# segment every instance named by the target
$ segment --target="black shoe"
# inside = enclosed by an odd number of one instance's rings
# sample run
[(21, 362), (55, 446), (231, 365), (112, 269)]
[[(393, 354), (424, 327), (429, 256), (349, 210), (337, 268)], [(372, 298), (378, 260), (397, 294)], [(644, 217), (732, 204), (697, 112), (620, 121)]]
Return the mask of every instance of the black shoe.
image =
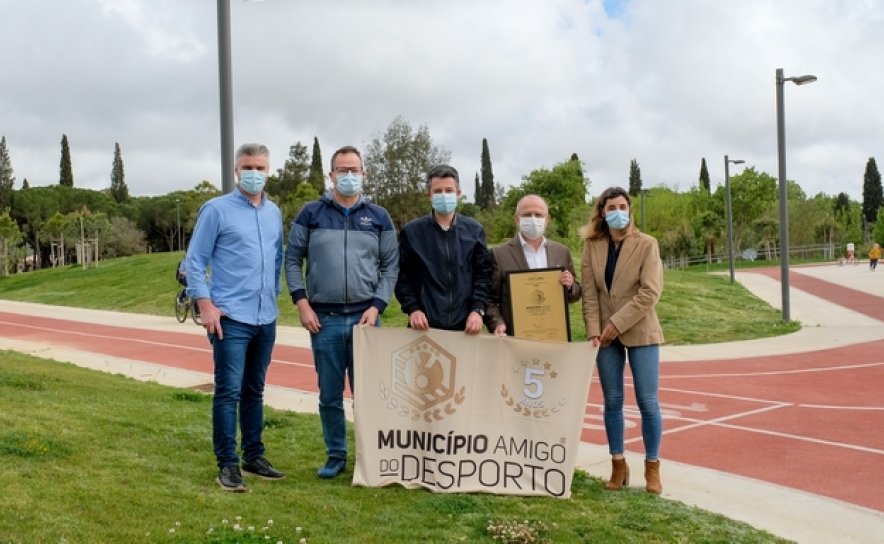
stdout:
[(225, 490), (235, 492), (243, 492), (247, 489), (241, 474), (239, 466), (235, 465), (221, 467), (216, 482)]
[(267, 459), (262, 456), (250, 462), (244, 462), (242, 466), (242, 472), (248, 475), (254, 475), (269, 480), (278, 480), (284, 478), (285, 474), (275, 469)]
[(317, 476), (324, 479), (330, 479), (335, 477), (346, 469), (346, 459), (328, 458), (327, 463), (317, 471)]

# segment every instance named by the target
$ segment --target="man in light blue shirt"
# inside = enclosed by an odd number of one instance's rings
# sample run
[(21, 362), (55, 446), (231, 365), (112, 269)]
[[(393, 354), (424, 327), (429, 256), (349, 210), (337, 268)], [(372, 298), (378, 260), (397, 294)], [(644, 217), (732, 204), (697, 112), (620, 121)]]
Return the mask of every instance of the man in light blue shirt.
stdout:
[[(213, 402), (213, 444), (219, 470), (217, 482), (225, 490), (239, 492), (246, 491), (242, 473), (273, 480), (285, 477), (264, 458), (263, 429), (263, 395), (266, 374), (276, 337), (277, 299), (281, 291), (282, 243), (283, 235), (281, 211), (263, 192), (269, 170), (269, 149), (261, 144), (246, 144), (237, 149), (235, 171), (239, 183), (234, 191), (206, 202), (200, 210), (185, 262), (188, 281), (187, 294), (198, 303), (203, 325), (213, 348), (215, 391)], [(242, 472), (236, 449), (237, 407), (241, 434)], [(211, 282), (206, 281), (206, 272), (211, 265)]]

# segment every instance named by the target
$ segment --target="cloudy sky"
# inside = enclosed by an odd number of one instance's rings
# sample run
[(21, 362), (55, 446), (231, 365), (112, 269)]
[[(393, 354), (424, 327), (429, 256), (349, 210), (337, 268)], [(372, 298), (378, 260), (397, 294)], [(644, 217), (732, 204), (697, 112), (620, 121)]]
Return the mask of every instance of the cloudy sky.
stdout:
[[(884, 2), (872, 0), (273, 0), (260, 2), (231, 0), (235, 142), (260, 141), (270, 145), (273, 169), (281, 167), (290, 145), (319, 138), (326, 166), (333, 150), (348, 143), (363, 147), (399, 114), (415, 126), (426, 124), (435, 142), (449, 150), (471, 196), (473, 175), (479, 169), (482, 138), (488, 138), (496, 181), (512, 186), (533, 169), (552, 166), (576, 152), (585, 164), (593, 196), (610, 185), (627, 185), (630, 159), (639, 161), (645, 188), (662, 184), (684, 191), (697, 182), (701, 158), (706, 158), (713, 183), (722, 183), (724, 154), (776, 176), (775, 69), (783, 67), (786, 76), (817, 75), (816, 84), (785, 87), (788, 174), (809, 194), (845, 192), (859, 200), (867, 158), (884, 156)], [(62, 133), (70, 139), (76, 186), (98, 189), (108, 187), (115, 141), (121, 144), (130, 194), (149, 195), (191, 188), (204, 178), (221, 187), (216, 0), (0, 0), (0, 135), (6, 136), (17, 184), (27, 177), (31, 186), (57, 184)]]

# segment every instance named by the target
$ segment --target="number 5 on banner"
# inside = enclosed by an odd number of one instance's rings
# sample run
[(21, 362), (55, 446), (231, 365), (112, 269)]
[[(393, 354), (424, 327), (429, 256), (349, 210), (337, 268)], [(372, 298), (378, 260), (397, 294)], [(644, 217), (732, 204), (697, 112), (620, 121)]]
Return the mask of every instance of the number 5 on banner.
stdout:
[[(538, 378), (544, 375), (544, 370), (532, 368), (526, 368), (524, 383), (526, 387), (523, 390), (524, 395), (528, 398), (535, 399), (542, 397), (543, 393), (543, 382)], [(532, 391), (530, 388), (533, 385), (537, 387)]]

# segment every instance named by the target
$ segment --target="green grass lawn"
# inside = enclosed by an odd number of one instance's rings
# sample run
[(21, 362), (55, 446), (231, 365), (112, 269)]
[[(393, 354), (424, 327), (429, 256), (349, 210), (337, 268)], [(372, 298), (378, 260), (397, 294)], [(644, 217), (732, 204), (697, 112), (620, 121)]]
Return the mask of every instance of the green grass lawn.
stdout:
[[(84, 270), (75, 265), (0, 278), (0, 298), (5, 299), (76, 307), (158, 315), (174, 316), (174, 297), (179, 288), (175, 278), (176, 266), (183, 252), (150, 254), (101, 262), (96, 269)], [(769, 337), (796, 331), (801, 327), (797, 322), (782, 324), (780, 313), (755, 297), (739, 284), (730, 284), (727, 275), (706, 274), (705, 267), (694, 267), (687, 270), (665, 270), (664, 291), (657, 307), (667, 344), (682, 345), (721, 342)], [(297, 310), (284, 287), (279, 301), (281, 325), (300, 326)], [(569, 306), (573, 339), (578, 341), (586, 339), (580, 302)], [(382, 318), (384, 326), (405, 327), (407, 320), (394, 298)]]
[[(213, 481), (216, 474), (212, 452), (210, 396), (12, 353), (0, 351), (0, 479), (4, 485), (0, 504), (0, 542), (130, 543), (153, 542), (189, 543), (204, 542), (412, 543), (501, 542), (612, 543), (674, 542), (685, 543), (754, 543), (787, 542), (750, 526), (633, 488), (620, 492), (605, 492), (602, 481), (579, 472), (575, 477), (570, 500), (472, 494), (440, 494), (397, 487), (351, 488), (353, 457), (345, 477), (328, 481), (315, 478), (315, 470), (325, 459), (318, 416), (267, 409), (264, 439), (271, 459), (288, 477), (276, 483), (248, 478), (249, 492), (240, 495), (222, 491)], [(492, 539), (509, 524), (517, 536)]]
[[(632, 488), (622, 493), (605, 492), (602, 481), (579, 472), (575, 477), (570, 500), (465, 494), (435, 494), (422, 490), (350, 487), (353, 459), (346, 477), (324, 482), (314, 477), (325, 456), (318, 416), (268, 410), (264, 437), (273, 463), (289, 475), (281, 483), (248, 479), (250, 493), (232, 494), (218, 489), (212, 449), (210, 397), (197, 392), (149, 384), (9, 352), (0, 352), (0, 476), (4, 486), (0, 507), (0, 542), (180, 542), (391, 543), (432, 542), (682, 542), (687, 543), (786, 542), (750, 526)], [(178, 289), (173, 272), (182, 255), (163, 253), (106, 261), (91, 271), (72, 266), (0, 278), (0, 298), (4, 299), (174, 317), (173, 298)], [(657, 309), (669, 344), (695, 344), (759, 338), (798, 330), (799, 323), (781, 324), (780, 314), (723, 276), (708, 275), (704, 270), (666, 271), (664, 292)], [(299, 326), (298, 314), (285, 292), (280, 299), (281, 325)], [(394, 299), (383, 318), (385, 326), (405, 327), (406, 319)], [(575, 341), (585, 339), (579, 302), (570, 308)]]

